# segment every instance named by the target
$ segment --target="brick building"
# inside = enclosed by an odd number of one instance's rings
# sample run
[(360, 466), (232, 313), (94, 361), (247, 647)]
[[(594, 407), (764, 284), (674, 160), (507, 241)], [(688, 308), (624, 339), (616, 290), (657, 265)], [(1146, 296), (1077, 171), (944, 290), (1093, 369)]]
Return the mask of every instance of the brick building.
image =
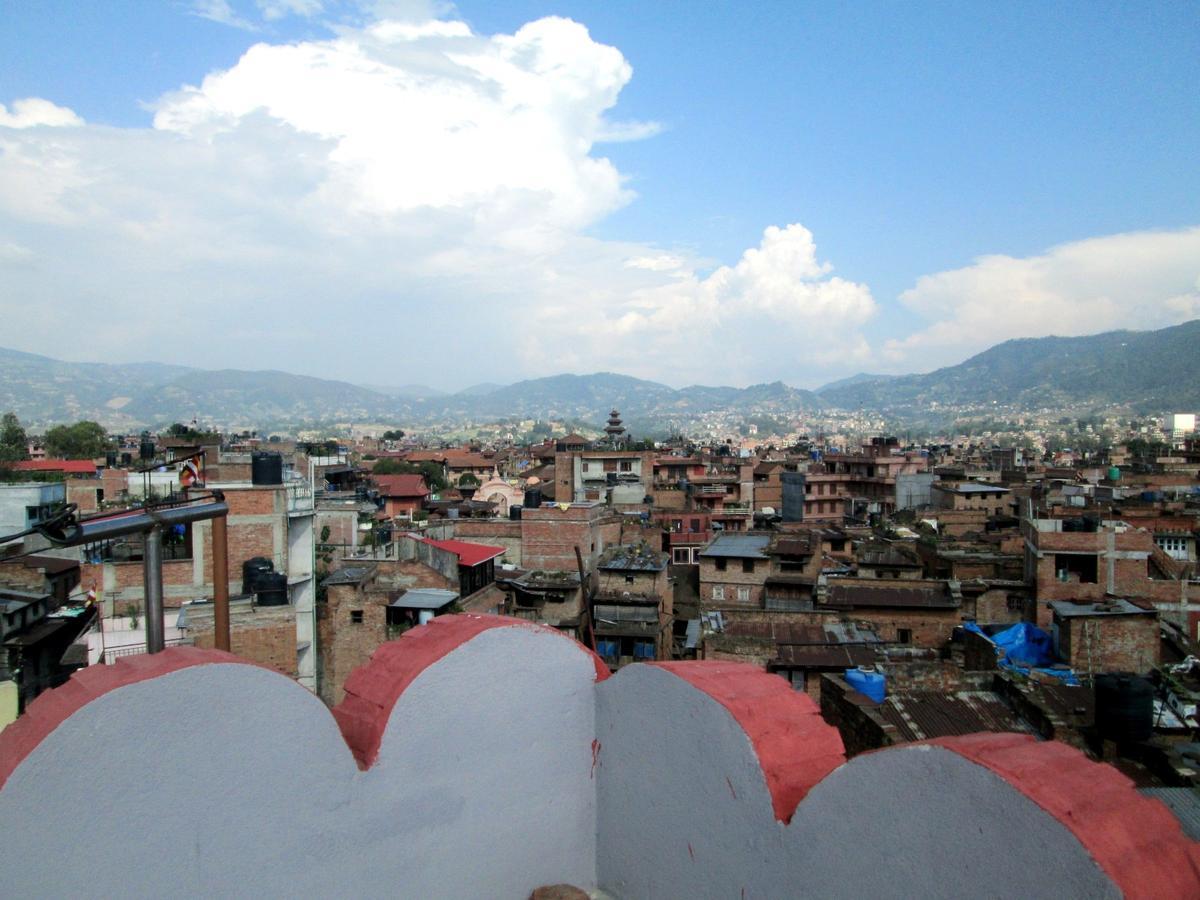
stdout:
[[(429, 558), (428, 562), (413, 558), (363, 561), (350, 561), (324, 581), (326, 596), (318, 617), (318, 630), (320, 643), (319, 694), (328, 705), (336, 705), (343, 698), (345, 681), (354, 670), (365, 664), (380, 645), (400, 634), (414, 623), (407, 608), (392, 605), (410, 591), (433, 589), (445, 592), (443, 609), (458, 599), (456, 564), (448, 552), (435, 550), (438, 559)], [(429, 562), (437, 563), (442, 571), (432, 566)]]
[(988, 516), (994, 516), (1012, 511), (1012, 492), (1006, 486), (972, 481), (956, 483), (939, 482), (931, 486), (931, 497), (933, 505), (943, 509), (960, 510), (975, 510), (984, 512)]
[(705, 608), (741, 607), (763, 609), (765, 583), (771, 560), (766, 551), (771, 541), (771, 534), (754, 532), (743, 534), (719, 534), (699, 555), (700, 603)]
[(1098, 602), (1078, 603), (1055, 601), (1050, 604), (1053, 618), (1052, 629), (1056, 652), (1072, 668), (1081, 673), (1126, 672), (1146, 674), (1161, 662), (1161, 644), (1157, 614), (1153, 609), (1143, 609), (1123, 599), (1110, 599)]
[(592, 606), (596, 651), (609, 666), (615, 668), (628, 662), (670, 659), (672, 654), (673, 592), (667, 575), (667, 555), (645, 544), (616, 546), (606, 550), (597, 564), (597, 587)]
[[(227, 517), (228, 587), (231, 598), (243, 595), (243, 563), (254, 558), (269, 559), (275, 572), (287, 575), (288, 608), (294, 619), (294, 647), (298, 680), (312, 691), (316, 686), (314, 553), (315, 547), (313, 498), (307, 482), (268, 485), (210, 483), (208, 489), (221, 488), (230, 511)], [(123, 614), (129, 607), (142, 611), (144, 598), (142, 536), (133, 536), (80, 547), (80, 586), (85, 590), (95, 590), (106, 617)], [(163, 535), (163, 607), (178, 608), (186, 602), (213, 597), (213, 568), (210, 520), (178, 527)]]
[(1171, 559), (1156, 544), (1152, 532), (1131, 527), (1122, 521), (1103, 521), (1089, 517), (1024, 519), (1021, 526), (1025, 542), (1025, 578), (1035, 585), (1038, 600), (1037, 625), (1049, 628), (1051, 616), (1047, 601), (1063, 600), (1096, 602), (1117, 597), (1145, 601), (1172, 618), (1191, 635), (1200, 635), (1200, 582), (1193, 579), (1188, 568)]
[(602, 503), (594, 500), (542, 506), (536, 509), (522, 510), (521, 523), (522, 565), (526, 568), (553, 571), (577, 571), (575, 548), (580, 548), (586, 571), (592, 571), (601, 553), (608, 547), (621, 543), (623, 517)]
[(422, 474), (399, 474), (397, 475), (379, 475), (372, 478), (376, 485), (383, 503), (382, 513), (388, 518), (401, 518), (410, 519), (414, 513), (422, 509), (425, 499), (431, 494)]

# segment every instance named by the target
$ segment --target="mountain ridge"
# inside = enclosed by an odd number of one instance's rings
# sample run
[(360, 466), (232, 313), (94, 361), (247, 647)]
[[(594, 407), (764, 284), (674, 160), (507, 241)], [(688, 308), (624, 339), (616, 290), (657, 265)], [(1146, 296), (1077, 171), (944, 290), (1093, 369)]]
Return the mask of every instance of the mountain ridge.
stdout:
[(175, 421), (258, 427), (345, 422), (405, 423), (405, 427), (439, 422), (550, 419), (601, 424), (616, 407), (632, 432), (682, 430), (710, 414), (796, 419), (832, 410), (873, 412), (896, 424), (949, 418), (978, 408), (1046, 408), (1111, 407), (1136, 413), (1200, 408), (1200, 319), (1154, 331), (1115, 331), (1080, 337), (1023, 338), (1002, 342), (958, 364), (923, 374), (896, 376), (853, 375), (809, 392), (777, 381), (744, 387), (689, 385), (682, 388), (611, 372), (548, 375), (507, 385), (479, 384), (452, 394), (424, 385), (380, 388), (271, 370), (203, 369), (152, 362), (121, 364), (68, 362), (37, 354), (0, 348), (0, 410), (11, 410), (32, 427), (92, 418), (115, 430), (156, 427)]

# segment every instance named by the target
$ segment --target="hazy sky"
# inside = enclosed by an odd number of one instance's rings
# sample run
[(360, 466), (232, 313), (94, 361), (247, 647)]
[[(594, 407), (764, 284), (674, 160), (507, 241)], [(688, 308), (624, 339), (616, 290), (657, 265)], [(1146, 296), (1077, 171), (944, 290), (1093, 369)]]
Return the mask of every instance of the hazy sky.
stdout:
[(1141, 4), (464, 2), (454, 5), (283, 0), (97, 3), (0, 1), (0, 345), (76, 360), (156, 360), (208, 367), (270, 368), (376, 384), (421, 381), (448, 388), (570, 371), (617, 371), (674, 384), (782, 381), (809, 387), (856, 371), (929, 371), (1012, 337), (1160, 327), (1200, 316), (1200, 10), (1194, 2)]

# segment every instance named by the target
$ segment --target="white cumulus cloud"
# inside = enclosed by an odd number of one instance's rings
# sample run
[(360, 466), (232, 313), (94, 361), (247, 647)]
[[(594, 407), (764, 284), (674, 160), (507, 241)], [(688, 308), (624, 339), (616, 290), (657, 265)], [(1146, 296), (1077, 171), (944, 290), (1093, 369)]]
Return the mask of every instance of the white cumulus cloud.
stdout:
[(60, 127), (84, 125), (83, 119), (68, 108), (59, 106), (42, 98), (26, 98), (13, 101), (11, 112), (0, 102), (0, 128), (22, 129), (40, 126)]
[(1200, 227), (1182, 230), (1135, 232), (1087, 239), (1055, 246), (1041, 255), (1023, 258), (999, 255), (982, 257), (969, 266), (925, 276), (899, 297), (903, 305), (929, 323), (906, 338), (887, 341), (885, 352), (891, 360), (921, 371), (961, 361), (964, 357), (1007, 339), (1054, 334), (1068, 336), (1125, 328), (1145, 331), (1200, 317)]
[[(0, 253), (0, 283), (25, 301), (6, 311), (11, 345), (59, 353), (62, 322), (88, 322), (88, 342), (67, 349), (75, 358), (162, 359), (212, 367), (275, 368), (377, 383), (417, 375), (435, 383), (509, 379), (558, 371), (611, 369), (672, 381), (740, 382), (809, 376), (832, 360), (859, 359), (867, 350), (859, 329), (877, 312), (868, 288), (832, 274), (808, 230), (797, 224), (767, 228), (759, 243), (731, 265), (717, 266), (678, 248), (593, 239), (587, 228), (634, 198), (621, 172), (595, 150), (598, 142), (650, 136), (658, 126), (611, 118), (632, 69), (618, 49), (596, 42), (582, 25), (556, 16), (532, 22), (509, 34), (479, 35), (458, 19), (409, 16), (340, 27), (326, 40), (253, 44), (235, 64), (158, 99), (151, 128), (93, 126), (48, 101), (18, 100), (0, 122), (0, 245), (20, 251)], [(316, 3), (264, 3), (267, 13), (317, 14)], [(214, 16), (239, 15), (229, 4), (211, 3)]]

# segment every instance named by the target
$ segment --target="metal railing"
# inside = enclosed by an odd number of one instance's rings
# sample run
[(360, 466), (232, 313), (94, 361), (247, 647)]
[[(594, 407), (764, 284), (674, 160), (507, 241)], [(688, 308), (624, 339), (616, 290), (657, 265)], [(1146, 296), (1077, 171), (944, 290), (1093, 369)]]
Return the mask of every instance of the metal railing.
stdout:
[[(146, 654), (149, 650), (146, 643), (126, 645), (103, 649), (104, 664), (111, 664), (119, 658)], [(194, 639), (181, 637), (179, 638), (167, 639), (163, 642), (165, 647), (178, 646), (194, 646)]]

